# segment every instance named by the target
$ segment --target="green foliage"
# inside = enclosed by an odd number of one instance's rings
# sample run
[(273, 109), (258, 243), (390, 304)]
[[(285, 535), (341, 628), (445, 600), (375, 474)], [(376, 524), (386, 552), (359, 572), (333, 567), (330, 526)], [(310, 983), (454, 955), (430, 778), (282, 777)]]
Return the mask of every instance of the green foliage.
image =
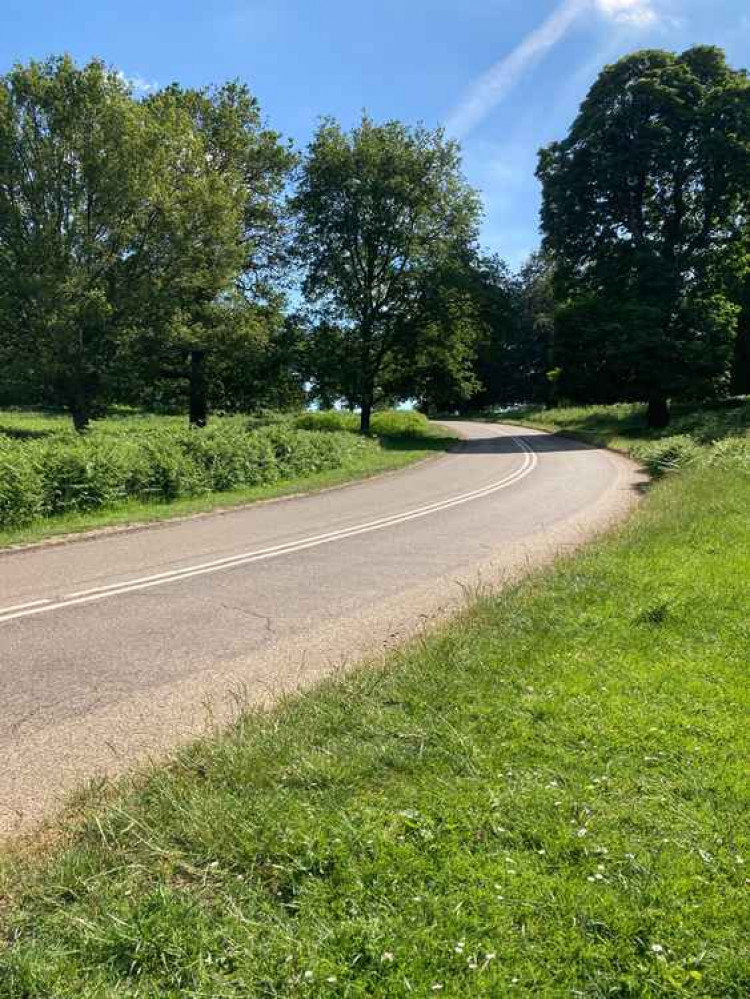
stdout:
[(667, 398), (707, 397), (727, 390), (738, 315), (735, 273), (747, 215), (747, 164), (750, 159), (750, 84), (744, 72), (730, 69), (719, 49), (698, 46), (679, 55), (655, 50), (637, 52), (604, 69), (591, 89), (566, 139), (541, 151), (538, 173), (543, 185), (542, 221), (546, 247), (555, 262), (559, 311), (553, 362), (562, 369), (560, 393), (577, 401), (654, 400), (654, 415)]
[[(358, 126), (346, 135), (334, 120), (326, 120), (317, 131), (303, 163), (293, 207), (298, 219), (296, 251), (306, 270), (304, 289), (328, 334), (323, 352), (316, 355), (314, 341), (310, 352), (312, 384), (321, 386), (327, 402), (333, 393), (362, 408), (361, 429), (368, 430), (371, 409), (392, 390), (388, 379), (397, 380), (400, 397), (408, 397), (407, 382), (414, 379), (418, 342), (425, 328), (435, 328), (424, 313), (425, 298), (440, 272), (464, 259), (476, 239), (479, 211), (478, 199), (461, 175), (458, 147), (440, 132), (420, 127), (411, 129), (394, 120), (377, 126), (365, 115)], [(463, 366), (461, 350), (447, 355), (444, 362)], [(451, 336), (458, 328), (451, 323), (442, 336)]]
[(380, 448), (376, 440), (362, 439), (351, 433), (298, 429), (283, 423), (250, 430), (237, 421), (218, 421), (204, 431), (150, 426), (128, 432), (95, 434), (82, 439), (65, 432), (37, 440), (16, 441), (0, 436), (0, 528), (18, 527), (40, 517), (51, 518), (67, 513), (105, 509), (131, 499), (166, 503), (185, 497), (243, 489), (354, 465)]
[(278, 236), (279, 197), (292, 158), (274, 134), (263, 129), (257, 104), (245, 87), (235, 83), (210, 91), (183, 90), (174, 85), (137, 101), (120, 73), (95, 60), (79, 69), (68, 56), (16, 67), (0, 80), (0, 318), (4, 333), (0, 353), (7, 393), (26, 401), (37, 399), (68, 406), (79, 430), (111, 400), (138, 399), (140, 382), (176, 348), (187, 327), (202, 328), (218, 297), (246, 273), (261, 274)]
[(750, 437), (731, 437), (718, 441), (710, 450), (706, 458), (707, 464), (714, 467), (733, 469), (744, 472), (746, 475), (750, 475)]
[(500, 404), (540, 401), (552, 396), (555, 390), (547, 378), (551, 349), (555, 306), (552, 285), (553, 270), (550, 261), (541, 253), (534, 253), (516, 274), (512, 274), (499, 257), (480, 259), (475, 275), (475, 293), (481, 322), (481, 332), (478, 339), (475, 372), (479, 386), (466, 405), (466, 409), (484, 409)]
[(646, 413), (644, 405), (623, 403), (611, 406), (591, 406), (585, 407), (569, 406), (551, 409), (520, 409), (509, 411), (502, 417), (512, 423), (516, 420), (546, 429), (561, 431), (597, 444), (610, 445), (628, 451), (648, 441), (676, 435), (688, 435), (699, 444), (708, 445), (730, 438), (740, 438), (750, 435), (750, 399), (729, 399), (707, 405), (697, 406), (682, 404), (674, 406), (673, 418), (669, 429), (655, 430), (647, 426)]
[[(418, 437), (430, 433), (430, 425), (426, 416), (415, 410), (387, 410), (373, 412), (371, 427), (372, 432), (379, 437)], [(335, 431), (354, 430), (359, 426), (359, 419), (354, 413), (337, 410), (324, 410), (326, 411), (308, 412), (295, 418), (294, 425), (302, 429)]]
[(701, 453), (699, 445), (688, 435), (675, 435), (662, 438), (656, 441), (646, 442), (632, 449), (632, 455), (645, 465), (652, 474), (657, 475), (679, 470), (696, 461)]
[(636, 999), (742, 999), (750, 987), (745, 950), (748, 840), (747, 727), (747, 580), (750, 573), (750, 495), (746, 477), (729, 469), (692, 467), (657, 484), (633, 520), (614, 536), (475, 606), (469, 614), (390, 657), (385, 665), (322, 685), (265, 713), (245, 715), (230, 732), (187, 748), (174, 763), (83, 805), (84, 821), (73, 818), (60, 843), (41, 858), (8, 857), (0, 874), (4, 946), (0, 951), (0, 996), (101, 997), (296, 997), (402, 999), (406, 996), (501, 997), (615, 996)]
[(43, 507), (41, 479), (36, 465), (27, 447), (0, 435), (0, 524), (15, 527), (41, 515)]

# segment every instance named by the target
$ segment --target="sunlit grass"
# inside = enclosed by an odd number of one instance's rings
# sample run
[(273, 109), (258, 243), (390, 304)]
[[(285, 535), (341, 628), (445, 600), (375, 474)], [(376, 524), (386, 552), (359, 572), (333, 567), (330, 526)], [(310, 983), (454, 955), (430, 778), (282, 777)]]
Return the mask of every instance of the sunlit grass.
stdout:
[(639, 404), (624, 404), (609, 406), (516, 409), (495, 416), (505, 422), (519, 422), (547, 429), (557, 429), (593, 442), (627, 449), (644, 441), (679, 435), (690, 435), (699, 445), (709, 444), (727, 437), (750, 434), (750, 399), (738, 398), (717, 403), (713, 406), (701, 406), (677, 405), (673, 407), (670, 425), (665, 429), (652, 430), (647, 427), (645, 407)]

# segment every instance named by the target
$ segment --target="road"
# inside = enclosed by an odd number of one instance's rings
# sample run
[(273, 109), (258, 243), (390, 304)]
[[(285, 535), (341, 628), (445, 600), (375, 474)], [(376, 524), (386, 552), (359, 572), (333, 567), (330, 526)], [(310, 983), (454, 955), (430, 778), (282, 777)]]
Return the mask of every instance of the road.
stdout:
[(627, 460), (568, 439), (519, 428), (464, 422), (455, 427), (465, 439), (454, 451), (410, 469), (339, 489), (202, 517), (0, 554), (0, 679), (3, 709), (0, 719), (0, 834), (15, 833), (56, 808), (60, 798), (89, 777), (118, 774), (230, 719), (239, 704), (265, 702), (391, 645), (462, 602), (468, 588), (508, 578), (591, 535), (625, 512), (635, 500), (638, 474)]

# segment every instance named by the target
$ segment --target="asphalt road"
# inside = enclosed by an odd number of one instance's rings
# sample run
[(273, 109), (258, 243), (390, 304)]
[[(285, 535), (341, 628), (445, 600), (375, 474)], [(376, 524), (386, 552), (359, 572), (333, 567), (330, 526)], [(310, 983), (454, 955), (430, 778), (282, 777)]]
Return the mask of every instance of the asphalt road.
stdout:
[(455, 426), (467, 440), (449, 454), (407, 470), (340, 489), (177, 522), (0, 554), (0, 759), (0, 833), (13, 833), (54, 809), (61, 797), (85, 779), (123, 771), (227, 720), (240, 704), (262, 702), (389, 646), (462, 601), (468, 589), (510, 577), (591, 535), (625, 512), (635, 500), (638, 475), (626, 459), (562, 438), (523, 429), (465, 422)]

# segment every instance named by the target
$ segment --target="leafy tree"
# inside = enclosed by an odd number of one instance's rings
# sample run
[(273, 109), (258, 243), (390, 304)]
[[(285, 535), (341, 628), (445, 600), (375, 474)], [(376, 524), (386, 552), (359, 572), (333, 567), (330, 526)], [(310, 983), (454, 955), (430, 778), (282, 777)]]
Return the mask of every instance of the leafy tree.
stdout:
[(480, 386), (476, 371), (476, 355), (483, 333), (481, 304), (476, 294), (476, 279), (473, 261), (462, 256), (444, 260), (424, 277), (418, 300), (411, 314), (405, 318), (391, 362), (391, 368), (384, 371), (383, 382), (396, 398), (414, 397), (424, 412), (444, 412), (464, 408)]
[(426, 297), (430, 279), (447, 264), (463, 257), (476, 238), (479, 213), (478, 198), (461, 176), (458, 146), (445, 139), (442, 132), (390, 122), (378, 126), (365, 115), (358, 126), (346, 135), (333, 119), (322, 123), (303, 162), (293, 206), (297, 219), (296, 249), (305, 268), (304, 291), (330, 330), (336, 328), (345, 336), (346, 349), (341, 356), (340, 394), (354, 394), (351, 400), (361, 407), (361, 430), (368, 431), (372, 407), (387, 393), (397, 371), (400, 391), (408, 395), (416, 389), (417, 365), (407, 370), (398, 367), (419, 354)]
[[(543, 185), (542, 222), (546, 247), (556, 266), (556, 289), (563, 306), (554, 360), (562, 369), (560, 391), (578, 398), (647, 397), (651, 425), (668, 423), (668, 397), (708, 394), (725, 388), (737, 314), (730, 304), (726, 284), (729, 257), (746, 221), (748, 168), (750, 163), (750, 84), (745, 73), (729, 68), (720, 49), (698, 46), (678, 55), (656, 50), (637, 52), (604, 69), (591, 89), (567, 138), (541, 151), (538, 173)], [(583, 331), (576, 343), (575, 326)]]
[(233, 84), (214, 92), (183, 91), (173, 86), (142, 101), (136, 100), (120, 74), (96, 60), (79, 69), (68, 56), (16, 67), (0, 81), (0, 340), (11, 378), (31, 392), (67, 406), (79, 431), (104, 406), (124, 379), (123, 365), (131, 364), (133, 378), (140, 376), (143, 357), (160, 349), (179, 316), (197, 318), (259, 258), (259, 234), (269, 223), (288, 162), (274, 135), (261, 130), (258, 108), (244, 87)]
[(303, 341), (303, 368), (308, 386), (308, 396), (310, 401), (318, 404), (321, 409), (330, 410), (340, 401), (351, 410), (355, 407), (359, 389), (359, 372), (350, 355), (348, 331), (340, 324), (324, 318), (314, 323), (306, 317), (301, 322)]
[(478, 297), (480, 318), (483, 334), (479, 340), (476, 361), (476, 374), (481, 386), (468, 403), (474, 409), (523, 402), (538, 402), (545, 399), (547, 388), (546, 372), (548, 367), (554, 306), (551, 265), (541, 253), (533, 254), (517, 274), (513, 274), (502, 260), (496, 256), (480, 259), (475, 272), (475, 293)]

